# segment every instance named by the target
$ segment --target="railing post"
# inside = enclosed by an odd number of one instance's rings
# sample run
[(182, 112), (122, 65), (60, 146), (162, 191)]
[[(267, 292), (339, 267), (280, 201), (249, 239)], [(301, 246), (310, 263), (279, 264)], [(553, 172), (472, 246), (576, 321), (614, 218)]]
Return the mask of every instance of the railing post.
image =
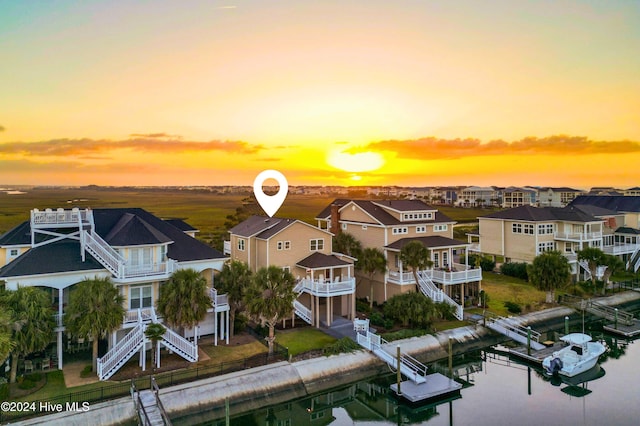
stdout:
[(530, 357), (531, 353), (531, 328), (529, 325), (527, 328), (527, 353)]

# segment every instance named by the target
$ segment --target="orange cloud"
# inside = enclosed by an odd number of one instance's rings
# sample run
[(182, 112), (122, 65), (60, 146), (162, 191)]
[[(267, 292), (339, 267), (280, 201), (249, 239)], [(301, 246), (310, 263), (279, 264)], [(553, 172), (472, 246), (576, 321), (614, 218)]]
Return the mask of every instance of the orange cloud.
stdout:
[(20, 154), (30, 156), (61, 156), (88, 155), (124, 149), (130, 149), (135, 151), (164, 153), (224, 151), (242, 154), (254, 154), (265, 148), (261, 145), (256, 145), (241, 141), (223, 141), (215, 140), (206, 142), (194, 141), (185, 141), (172, 137), (172, 139), (161, 139), (169, 136), (148, 136), (117, 141), (111, 140), (98, 140), (86, 138), (80, 139), (54, 139), (46, 141), (30, 142), (10, 142), (0, 144), (0, 154)]
[[(485, 143), (473, 138), (463, 139), (443, 139), (432, 137), (410, 140), (388, 140), (369, 143), (363, 148), (378, 151), (387, 151), (395, 153), (398, 158), (405, 158), (431, 160), (478, 156), (517, 155), (578, 155), (635, 153), (640, 152), (640, 142), (627, 140), (619, 141), (593, 141), (586, 137), (558, 135), (541, 138), (533, 137), (527, 137), (518, 141), (508, 142), (501, 140), (495, 140)], [(353, 153), (361, 152), (362, 148), (352, 148), (344, 152)]]

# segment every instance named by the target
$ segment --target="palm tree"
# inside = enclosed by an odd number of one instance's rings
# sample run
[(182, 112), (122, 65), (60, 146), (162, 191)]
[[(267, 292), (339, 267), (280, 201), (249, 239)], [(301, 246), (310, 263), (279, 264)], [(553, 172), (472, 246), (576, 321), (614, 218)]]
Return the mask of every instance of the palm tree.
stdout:
[(269, 347), (269, 354), (273, 354), (273, 342), (275, 339), (275, 327), (279, 320), (291, 315), (293, 308), (293, 303), (296, 297), (294, 290), (295, 283), (295, 279), (291, 273), (276, 266), (270, 266), (268, 267), (259, 269), (254, 276), (250, 286), (247, 290), (245, 301), (248, 313), (260, 322), (262, 326), (267, 326), (269, 330), (269, 334), (267, 340)]
[(10, 313), (9, 308), (6, 304), (0, 302), (0, 366), (4, 363), (14, 346), (14, 343), (11, 338), (12, 337), (11, 328), (11, 317)]
[(603, 285), (602, 293), (604, 296), (606, 289), (606, 285), (609, 281), (609, 278), (614, 274), (619, 271), (624, 270), (625, 266), (624, 262), (618, 257), (614, 255), (605, 254), (603, 260), (603, 264), (607, 267), (604, 273), (603, 278), (605, 285)]
[(571, 278), (571, 271), (567, 258), (557, 251), (547, 251), (535, 257), (533, 262), (527, 269), (529, 281), (535, 285), (540, 290), (547, 292), (546, 303), (553, 303), (555, 299), (555, 290), (569, 282)]
[(11, 362), (10, 383), (15, 383), (16, 379), (18, 362), (19, 357), (45, 349), (52, 339), (54, 327), (53, 311), (49, 294), (43, 290), (33, 287), (18, 287), (16, 291), (9, 292), (5, 302), (9, 309), (10, 317), (10, 326), (12, 330), (12, 336), (13, 348), (11, 352), (12, 357)]
[(99, 338), (103, 338), (117, 329), (121, 326), (125, 311), (123, 307), (123, 296), (119, 294), (117, 287), (108, 278), (97, 278), (85, 280), (77, 284), (70, 294), (69, 304), (65, 317), (65, 324), (68, 331), (77, 336), (87, 338), (93, 338), (92, 349), (92, 370), (97, 372), (98, 344)]
[(333, 251), (344, 254), (351, 257), (357, 258), (361, 255), (362, 251), (361, 243), (351, 234), (345, 232), (341, 232), (333, 237)]
[[(228, 294), (229, 303), (231, 308), (229, 314), (231, 324), (234, 324), (236, 314), (242, 312), (245, 306), (245, 294), (251, 282), (252, 273), (247, 264), (233, 259), (231, 262), (225, 263), (218, 277), (218, 291)], [(234, 336), (234, 328), (233, 325), (230, 329), (231, 338)]]
[(152, 371), (156, 371), (155, 370), (157, 364), (159, 368), (159, 358), (158, 343), (166, 332), (166, 328), (160, 323), (152, 323), (147, 326), (145, 330), (145, 336), (151, 340), (152, 344), (153, 364)]
[(583, 260), (587, 262), (591, 277), (592, 284), (595, 289), (596, 281), (597, 267), (604, 264), (604, 258), (605, 254), (602, 250), (596, 247), (585, 247), (584, 249), (577, 251), (577, 257), (579, 261)]
[(386, 259), (383, 252), (375, 248), (367, 248), (363, 250), (362, 254), (356, 263), (356, 268), (360, 270), (368, 276), (370, 287), (370, 307), (374, 306), (373, 305), (374, 293), (373, 278), (376, 272), (383, 273), (386, 271)]
[(400, 259), (403, 265), (410, 267), (413, 273), (416, 285), (418, 285), (418, 277), (417, 270), (430, 267), (434, 264), (429, 258), (429, 251), (422, 243), (417, 240), (412, 240), (403, 247), (402, 248), (400, 254)]
[(205, 278), (197, 271), (193, 269), (182, 269), (173, 273), (171, 277), (160, 287), (160, 294), (157, 303), (157, 310), (169, 326), (181, 328), (184, 335), (184, 328), (192, 328), (205, 318), (208, 309), (213, 305), (210, 297), (207, 293), (207, 283)]

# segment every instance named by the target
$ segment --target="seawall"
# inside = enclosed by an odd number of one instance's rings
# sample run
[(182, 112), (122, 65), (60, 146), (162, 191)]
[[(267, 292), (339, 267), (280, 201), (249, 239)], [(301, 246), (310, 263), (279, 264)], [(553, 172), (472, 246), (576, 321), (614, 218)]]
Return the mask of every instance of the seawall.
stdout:
[[(229, 411), (231, 415), (309, 395), (387, 372), (389, 367), (368, 351), (362, 350), (353, 353), (310, 359), (293, 363), (283, 362), (161, 389), (161, 396), (164, 407), (173, 417), (196, 413), (215, 406), (221, 418), (224, 414), (225, 397), (231, 401)], [(452, 339), (454, 355), (500, 343), (509, 340), (480, 325), (470, 325), (425, 336), (411, 338), (391, 343), (401, 345), (402, 349), (424, 362), (431, 362), (448, 357), (448, 341)], [(43, 424), (60, 426), (94, 424), (117, 424), (130, 423), (135, 416), (132, 399), (126, 396), (120, 399), (92, 405), (88, 412), (73, 413), (65, 412), (24, 421), (18, 424), (30, 425)], [(582, 315), (567, 307), (557, 307), (514, 317), (516, 321), (542, 332), (563, 327), (565, 316), (569, 316), (572, 324), (580, 323)], [(637, 307), (640, 303), (640, 292), (625, 292), (597, 300), (602, 304), (624, 307)], [(198, 421), (197, 417), (189, 419)]]

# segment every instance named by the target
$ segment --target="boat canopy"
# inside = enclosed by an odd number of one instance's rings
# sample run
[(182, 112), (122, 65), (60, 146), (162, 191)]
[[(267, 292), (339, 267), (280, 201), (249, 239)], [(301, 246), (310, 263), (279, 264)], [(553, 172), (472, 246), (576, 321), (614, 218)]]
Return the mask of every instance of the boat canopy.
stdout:
[(561, 340), (566, 342), (570, 344), (581, 345), (583, 345), (588, 342), (592, 340), (591, 336), (581, 333), (570, 333), (560, 338)]

